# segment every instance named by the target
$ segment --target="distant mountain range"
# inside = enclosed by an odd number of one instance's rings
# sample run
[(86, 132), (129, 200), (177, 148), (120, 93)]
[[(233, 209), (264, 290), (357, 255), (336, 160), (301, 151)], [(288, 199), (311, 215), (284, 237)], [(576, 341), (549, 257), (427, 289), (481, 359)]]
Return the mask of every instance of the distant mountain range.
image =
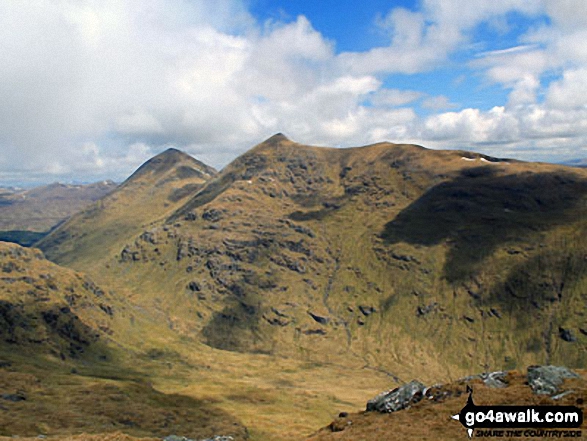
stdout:
[(29, 245), (65, 219), (83, 209), (88, 205), (98, 200), (116, 188), (117, 184), (111, 181), (104, 181), (86, 185), (73, 185), (56, 183), (27, 190), (14, 188), (0, 188), (0, 240), (7, 240)]
[(587, 167), (587, 158), (581, 158), (583, 159), (566, 160), (568, 161), (561, 162), (562, 165), (566, 165), (576, 167)]

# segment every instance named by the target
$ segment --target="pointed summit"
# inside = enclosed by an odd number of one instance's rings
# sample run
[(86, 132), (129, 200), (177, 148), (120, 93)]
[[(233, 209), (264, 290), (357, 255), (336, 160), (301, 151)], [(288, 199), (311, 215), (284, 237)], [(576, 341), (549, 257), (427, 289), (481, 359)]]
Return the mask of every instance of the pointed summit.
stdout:
[(282, 133), (280, 132), (275, 134), (263, 142), (262, 144), (272, 146), (276, 146), (281, 143), (285, 141), (291, 141)]
[(153, 158), (169, 159), (176, 158), (174, 159), (179, 159), (191, 156), (187, 154), (178, 149), (172, 147), (165, 150), (157, 155)]
[(132, 181), (140, 177), (150, 174), (155, 176), (164, 174), (176, 169), (183, 168), (181, 169), (189, 168), (201, 174), (209, 177), (216, 174), (216, 170), (197, 160), (188, 154), (175, 148), (170, 148), (160, 153), (144, 163), (126, 180)]
[(270, 151), (275, 149), (284, 147), (286, 145), (298, 145), (287, 137), (282, 133), (280, 132), (273, 135), (260, 143), (256, 145), (243, 155), (246, 155), (250, 153), (258, 153), (264, 151)]

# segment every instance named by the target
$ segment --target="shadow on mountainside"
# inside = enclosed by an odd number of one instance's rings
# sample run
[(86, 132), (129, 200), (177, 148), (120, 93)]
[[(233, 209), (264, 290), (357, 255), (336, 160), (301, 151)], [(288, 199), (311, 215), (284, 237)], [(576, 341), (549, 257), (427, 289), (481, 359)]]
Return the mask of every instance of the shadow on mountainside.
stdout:
[(528, 172), (512, 175), (500, 176), (490, 167), (477, 167), (465, 170), (454, 180), (436, 185), (398, 214), (395, 219), (387, 223), (381, 236), (387, 244), (391, 245), (402, 242), (418, 245), (431, 246), (446, 242), (449, 248), (444, 270), (444, 277), (452, 283), (464, 280), (472, 275), (477, 264), (492, 253), (501, 244), (529, 239), (533, 235), (559, 225), (579, 220), (578, 205), (587, 192), (587, 180), (568, 172), (532, 173)]
[(107, 433), (121, 433), (136, 437), (162, 438), (169, 435), (178, 433), (191, 439), (212, 438), (215, 434), (231, 435), (234, 440), (242, 441), (248, 438), (247, 429), (239, 419), (207, 401), (177, 394), (165, 394), (156, 390), (146, 381), (124, 381), (74, 375), (61, 375), (44, 372), (38, 369), (27, 372), (17, 372), (13, 369), (0, 368), (0, 387), (7, 391), (18, 391), (12, 395), (7, 394), (12, 400), (2, 399), (3, 410), (0, 414), (0, 436), (23, 437), (40, 437), (39, 433), (63, 439), (74, 434), (100, 434), (105, 438)]
[(587, 276), (587, 261), (584, 256), (587, 242), (582, 228), (575, 235), (557, 239), (551, 246), (544, 248), (537, 254), (511, 268), (506, 279), (491, 287), (487, 295), (481, 295), (480, 305), (490, 306), (497, 305), (506, 312), (517, 317), (519, 326), (524, 327), (530, 326), (535, 319), (535, 313), (547, 311), (550, 305), (563, 305), (562, 309), (567, 316), (579, 315), (579, 309), (584, 308), (584, 294), (578, 298), (573, 295), (583, 290), (581, 285)]

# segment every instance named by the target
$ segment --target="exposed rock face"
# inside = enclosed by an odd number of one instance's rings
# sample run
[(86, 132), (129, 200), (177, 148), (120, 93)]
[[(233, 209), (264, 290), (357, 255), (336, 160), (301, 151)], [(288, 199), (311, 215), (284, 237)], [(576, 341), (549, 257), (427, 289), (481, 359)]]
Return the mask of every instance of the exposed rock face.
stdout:
[(398, 388), (383, 393), (368, 401), (366, 411), (377, 411), (383, 413), (389, 413), (404, 409), (421, 400), (425, 390), (425, 386), (417, 380), (414, 380)]
[(567, 342), (575, 342), (578, 340), (577, 339), (574, 335), (571, 330), (560, 327), (559, 328), (559, 334), (560, 338)]
[[(195, 440), (182, 436), (172, 435), (170, 435), (163, 438), (163, 441), (195, 441)], [(207, 438), (200, 441), (232, 441), (235, 439), (231, 436), (221, 436), (217, 435), (210, 438)]]
[(559, 392), (559, 387), (563, 384), (564, 379), (579, 378), (579, 375), (565, 367), (559, 366), (529, 366), (527, 376), (528, 382), (534, 393), (541, 395), (549, 395), (553, 396)]

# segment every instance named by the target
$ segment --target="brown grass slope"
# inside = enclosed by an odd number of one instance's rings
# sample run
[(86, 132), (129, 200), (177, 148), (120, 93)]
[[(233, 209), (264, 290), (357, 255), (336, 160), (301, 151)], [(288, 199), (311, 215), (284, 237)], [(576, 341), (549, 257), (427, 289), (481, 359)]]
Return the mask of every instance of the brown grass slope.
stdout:
[(45, 259), (39, 250), (23, 248), (17, 245), (0, 242), (0, 344), (5, 349), (13, 348), (17, 351), (44, 352), (62, 359), (79, 357), (87, 351), (91, 351), (99, 340), (111, 333), (111, 324), (115, 309), (110, 296), (88, 278), (69, 269), (61, 268)]
[[(582, 410), (587, 399), (587, 384), (585, 371), (579, 371), (582, 378), (565, 380), (560, 389), (571, 392), (560, 399), (553, 400), (549, 395), (537, 395), (533, 393), (526, 380), (525, 372), (509, 371), (506, 378), (508, 384), (507, 388), (492, 388), (485, 385), (479, 380), (461, 380), (431, 388), (434, 399), (426, 398), (406, 409), (387, 414), (376, 412), (361, 412), (340, 416), (329, 425), (309, 437), (306, 441), (369, 441), (374, 439), (389, 440), (468, 440), (466, 429), (459, 422), (451, 419), (452, 415), (458, 414), (468, 401), (467, 385), (472, 387), (474, 403), (478, 406), (576, 406)], [(549, 438), (549, 435), (539, 436), (540, 429), (525, 428), (521, 430), (522, 436), (505, 436), (506, 429), (494, 429), (495, 431), (504, 430), (504, 436), (494, 436), (489, 439), (508, 440), (532, 440)], [(587, 420), (579, 429), (564, 429), (573, 433), (580, 431), (582, 435), (573, 439), (587, 440)]]
[(71, 185), (56, 183), (27, 190), (12, 192), (0, 192), (0, 231), (10, 231), (15, 230), (41, 232), (47, 231), (56, 225), (87, 206), (101, 198), (115, 189), (117, 185), (112, 180), (85, 185)]
[(216, 173), (214, 169), (175, 149), (168, 149), (145, 163), (131, 176), (114, 191), (79, 213), (35, 245), (42, 249), (51, 260), (81, 268), (91, 266), (92, 262), (109, 257), (118, 250), (119, 242), (141, 231), (147, 225), (171, 212), (181, 205), (188, 195), (193, 194), (212, 176)]
[(122, 322), (141, 322), (131, 308), (82, 274), (56, 265), (44, 259), (40, 251), (0, 242), (0, 436), (62, 436), (85, 433), (103, 434), (119, 432), (141, 437), (161, 437), (174, 433), (199, 439), (219, 434), (229, 434), (239, 441), (247, 438), (247, 430), (236, 418), (204, 401), (178, 394), (165, 394), (154, 389), (147, 376), (140, 368), (154, 372), (156, 366), (138, 363), (142, 354), (129, 352), (120, 342), (130, 339), (135, 348), (139, 347), (129, 331), (122, 337), (114, 331), (123, 327)]
[[(584, 237), (587, 183), (585, 171), (558, 166), (503, 160), (469, 152), (428, 150), (419, 146), (382, 143), (360, 148), (336, 149), (301, 146), (278, 134), (237, 159), (180, 208), (169, 212), (167, 220), (162, 220), (110, 248), (98, 267), (94, 256), (77, 252), (59, 254), (61, 261), (71, 261), (103, 282), (128, 290), (134, 302), (167, 319), (170, 326), (184, 336), (198, 337), (212, 347), (227, 350), (281, 355), (314, 362), (324, 362), (386, 371), (401, 380), (418, 371), (428, 379), (453, 377), (469, 371), (560, 361), (573, 366), (585, 366), (585, 305), (586, 245)], [(43, 246), (51, 256), (54, 247), (47, 241)], [(109, 242), (102, 230), (99, 240)]]

